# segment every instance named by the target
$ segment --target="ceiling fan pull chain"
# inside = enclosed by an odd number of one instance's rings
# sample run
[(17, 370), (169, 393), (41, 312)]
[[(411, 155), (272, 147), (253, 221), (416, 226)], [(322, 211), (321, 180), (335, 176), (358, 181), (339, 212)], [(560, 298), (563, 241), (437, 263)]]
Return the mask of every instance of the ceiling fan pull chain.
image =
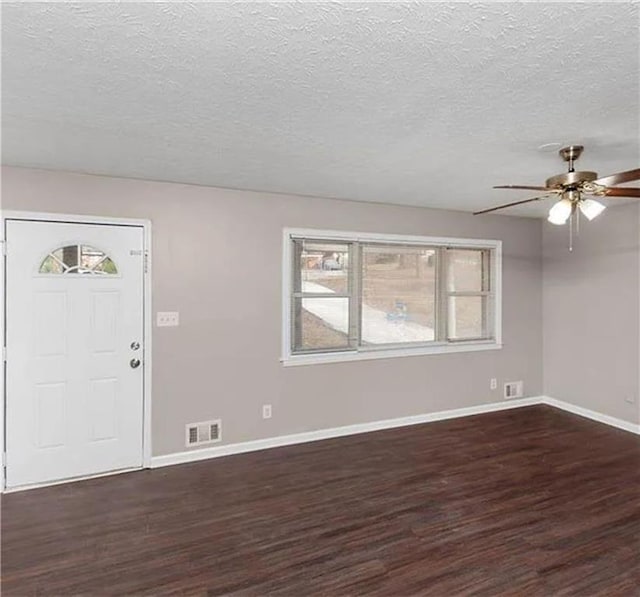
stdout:
[(573, 214), (572, 214), (569, 219), (569, 233), (570, 238), (569, 247), (569, 251), (572, 252), (573, 250)]

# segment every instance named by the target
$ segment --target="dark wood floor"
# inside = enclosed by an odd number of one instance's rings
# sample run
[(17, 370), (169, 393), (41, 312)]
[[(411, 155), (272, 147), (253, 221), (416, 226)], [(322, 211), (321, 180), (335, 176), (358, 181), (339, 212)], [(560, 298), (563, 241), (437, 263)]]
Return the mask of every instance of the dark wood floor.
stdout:
[(165, 595), (380, 595), (391, 596), (414, 595), (640, 595), (640, 437), (543, 406), (354, 436), (6, 495), (2, 504), (2, 595)]

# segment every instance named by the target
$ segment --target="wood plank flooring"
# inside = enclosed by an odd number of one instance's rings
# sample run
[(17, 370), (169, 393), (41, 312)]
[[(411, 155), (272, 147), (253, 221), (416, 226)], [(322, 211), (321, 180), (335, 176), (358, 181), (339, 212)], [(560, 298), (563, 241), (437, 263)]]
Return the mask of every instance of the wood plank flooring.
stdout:
[(235, 595), (239, 596), (454, 595), (640, 595), (640, 437), (543, 406), (527, 408), (366, 434), (5, 495), (2, 501), (2, 595)]

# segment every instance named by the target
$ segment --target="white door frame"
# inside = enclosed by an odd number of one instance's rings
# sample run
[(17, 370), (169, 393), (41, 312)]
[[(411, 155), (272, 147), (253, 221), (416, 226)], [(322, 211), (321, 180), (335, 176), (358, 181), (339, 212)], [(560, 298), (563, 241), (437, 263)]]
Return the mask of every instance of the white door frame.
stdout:
[[(144, 334), (143, 383), (143, 468), (150, 468), (152, 453), (151, 417), (152, 399), (152, 291), (151, 260), (151, 221), (146, 219), (136, 219), (53, 213), (3, 210), (0, 214), (1, 219), (0, 242), (2, 249), (2, 259), (0, 259), (0, 286), (2, 297), (2, 315), (0, 319), (0, 337), (2, 349), (2, 373), (0, 377), (0, 392), (2, 408), (0, 408), (0, 449), (2, 453), (2, 465), (5, 466), (6, 448), (5, 432), (6, 392), (5, 382), (6, 376), (5, 344), (6, 340), (6, 308), (7, 294), (5, 269), (6, 259), (6, 220), (41, 221), (61, 223), (116, 225), (143, 227), (145, 262), (143, 288), (143, 330)], [(5, 492), (5, 472), (3, 468), (0, 478), (0, 492)], [(51, 485), (59, 482), (42, 483), (42, 486)]]

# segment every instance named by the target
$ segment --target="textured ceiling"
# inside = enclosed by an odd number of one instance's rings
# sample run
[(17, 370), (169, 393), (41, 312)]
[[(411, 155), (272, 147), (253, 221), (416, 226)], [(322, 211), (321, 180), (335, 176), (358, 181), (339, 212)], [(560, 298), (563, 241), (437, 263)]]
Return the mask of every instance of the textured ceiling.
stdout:
[[(630, 3), (352, 3), (23, 3), (2, 5), (3, 163), (123, 176), (361, 200), (469, 210), (527, 197), (520, 192), (491, 190), (495, 183), (541, 184), (549, 176), (565, 169), (555, 152), (538, 151), (540, 144), (585, 142), (587, 149), (579, 165), (603, 174), (639, 166), (639, 5)], [(511, 213), (540, 214), (535, 208), (515, 208)]]

